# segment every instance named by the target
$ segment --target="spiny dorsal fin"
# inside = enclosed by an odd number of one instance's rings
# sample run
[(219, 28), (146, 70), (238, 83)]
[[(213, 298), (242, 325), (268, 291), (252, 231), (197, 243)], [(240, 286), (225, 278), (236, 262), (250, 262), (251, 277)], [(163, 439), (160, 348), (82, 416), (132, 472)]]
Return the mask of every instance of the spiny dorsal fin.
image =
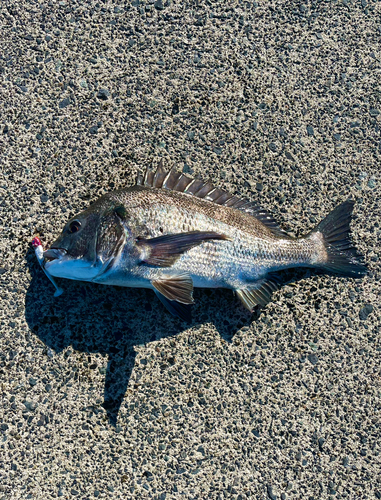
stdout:
[(199, 179), (193, 179), (174, 169), (167, 171), (164, 168), (162, 158), (157, 167), (156, 171), (148, 167), (144, 175), (139, 174), (137, 180), (137, 185), (154, 188), (159, 188), (181, 192), (201, 198), (214, 203), (236, 209), (249, 214), (256, 218), (271, 230), (273, 234), (283, 238), (290, 238), (284, 230), (280, 228), (271, 214), (261, 207), (252, 202), (240, 198), (214, 186), (210, 181), (205, 182)]

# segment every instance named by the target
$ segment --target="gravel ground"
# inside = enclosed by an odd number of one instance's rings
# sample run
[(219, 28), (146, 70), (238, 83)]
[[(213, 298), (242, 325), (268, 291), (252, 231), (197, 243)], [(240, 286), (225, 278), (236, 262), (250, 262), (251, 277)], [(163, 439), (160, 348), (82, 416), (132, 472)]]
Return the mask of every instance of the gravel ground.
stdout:
[[(380, 283), (381, 189), (380, 162), (381, 92), (380, 81), (381, 3), (373, 0), (249, 1), (176, 0), (90, 1), (5, 0), (0, 6), (0, 227), (1, 308), (0, 313), (0, 499), (101, 498), (114, 499), (366, 499), (381, 498), (380, 413)], [(60, 281), (65, 293), (55, 300), (52, 287), (37, 264), (29, 241), (38, 233), (46, 244), (56, 237), (66, 220), (104, 192), (132, 184), (138, 171), (162, 158), (167, 165), (214, 180), (215, 184), (259, 202), (274, 213), (281, 226), (299, 236), (350, 195), (357, 200), (352, 234), (368, 265), (370, 275), (359, 281), (298, 271), (263, 310), (250, 317), (228, 291), (195, 291), (194, 323), (186, 326), (169, 315), (151, 292)]]

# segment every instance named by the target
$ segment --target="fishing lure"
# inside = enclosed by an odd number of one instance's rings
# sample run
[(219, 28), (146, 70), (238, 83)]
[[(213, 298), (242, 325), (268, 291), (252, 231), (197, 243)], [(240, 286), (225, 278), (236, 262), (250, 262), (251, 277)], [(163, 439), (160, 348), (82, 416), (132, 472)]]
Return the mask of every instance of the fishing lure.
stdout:
[(54, 294), (54, 297), (58, 297), (63, 293), (63, 289), (59, 288), (50, 274), (45, 268), (44, 265), (44, 258), (43, 253), (44, 253), (41, 241), (37, 236), (36, 238), (34, 238), (31, 244), (35, 250), (35, 254), (38, 261), (41, 267), (48, 278), (54, 286), (56, 290)]

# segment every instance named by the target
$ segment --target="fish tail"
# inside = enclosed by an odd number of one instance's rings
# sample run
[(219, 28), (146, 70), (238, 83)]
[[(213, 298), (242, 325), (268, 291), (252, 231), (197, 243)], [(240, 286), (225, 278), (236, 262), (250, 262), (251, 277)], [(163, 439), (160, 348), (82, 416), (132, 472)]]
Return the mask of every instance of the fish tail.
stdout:
[(354, 204), (353, 200), (349, 199), (336, 207), (325, 219), (323, 219), (320, 223), (309, 235), (311, 237), (321, 236), (324, 244), (324, 256), (320, 262), (320, 267), (327, 271), (354, 277), (361, 277), (367, 273), (367, 269), (363, 262), (363, 258), (358, 252), (351, 240), (350, 233), (350, 225)]

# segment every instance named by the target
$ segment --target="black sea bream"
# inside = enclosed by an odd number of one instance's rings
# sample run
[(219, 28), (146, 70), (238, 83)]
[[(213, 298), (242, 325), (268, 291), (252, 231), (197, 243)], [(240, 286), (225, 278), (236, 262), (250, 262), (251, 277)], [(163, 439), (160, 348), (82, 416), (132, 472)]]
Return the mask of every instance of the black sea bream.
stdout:
[(305, 236), (297, 239), (287, 235), (264, 209), (251, 202), (236, 197), (197, 179), (192, 179), (173, 170), (166, 172), (160, 164), (156, 171), (148, 169), (144, 176), (140, 176), (135, 186), (115, 191), (102, 196), (89, 207), (68, 222), (59, 237), (44, 254), (46, 269), (52, 276), (118, 286), (151, 288), (171, 313), (183, 319), (190, 319), (189, 305), (193, 303), (193, 287), (233, 289), (241, 301), (251, 312), (256, 305), (265, 305), (280, 283), (276, 273), (286, 268), (309, 267), (359, 278), (367, 271), (350, 239), (350, 222), (354, 201), (348, 200), (341, 204), (314, 229)]

